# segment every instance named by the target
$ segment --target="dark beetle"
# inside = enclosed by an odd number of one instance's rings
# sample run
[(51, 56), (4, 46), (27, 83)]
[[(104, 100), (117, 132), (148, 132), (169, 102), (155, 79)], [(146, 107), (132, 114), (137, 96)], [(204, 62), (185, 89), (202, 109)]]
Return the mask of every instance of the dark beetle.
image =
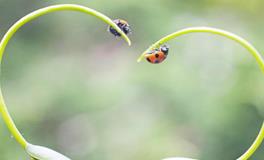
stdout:
[[(117, 25), (126, 35), (132, 32), (131, 31), (129, 24), (124, 20), (120, 19), (116, 19), (112, 21), (116, 24), (117, 24)], [(108, 31), (114, 35), (115, 36), (121, 37), (120, 36), (122, 35), (116, 31), (112, 26), (109, 26), (108, 29)]]

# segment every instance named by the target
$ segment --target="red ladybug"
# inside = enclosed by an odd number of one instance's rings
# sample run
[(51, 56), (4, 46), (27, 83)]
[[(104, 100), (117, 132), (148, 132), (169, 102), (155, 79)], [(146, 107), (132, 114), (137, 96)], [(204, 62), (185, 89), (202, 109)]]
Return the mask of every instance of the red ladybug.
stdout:
[(153, 64), (157, 64), (163, 62), (167, 57), (169, 51), (169, 47), (168, 47), (165, 45), (161, 46), (159, 49), (155, 49), (145, 55), (146, 60), (151, 63)]
[[(127, 21), (120, 19), (116, 19), (112, 21), (126, 34), (126, 35), (131, 33), (131, 30), (129, 25)], [(108, 29), (109, 32), (111, 33), (115, 36), (121, 37), (120, 36), (122, 35), (116, 31), (112, 26), (109, 26)]]

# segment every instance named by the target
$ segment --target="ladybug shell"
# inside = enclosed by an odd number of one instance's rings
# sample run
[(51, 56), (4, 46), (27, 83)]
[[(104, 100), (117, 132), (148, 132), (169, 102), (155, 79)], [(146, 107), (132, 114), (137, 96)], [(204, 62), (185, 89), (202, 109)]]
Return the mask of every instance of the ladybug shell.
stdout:
[(160, 63), (166, 59), (167, 55), (165, 55), (165, 53), (161, 51), (155, 51), (151, 53), (145, 55), (147, 61), (153, 64), (157, 64)]

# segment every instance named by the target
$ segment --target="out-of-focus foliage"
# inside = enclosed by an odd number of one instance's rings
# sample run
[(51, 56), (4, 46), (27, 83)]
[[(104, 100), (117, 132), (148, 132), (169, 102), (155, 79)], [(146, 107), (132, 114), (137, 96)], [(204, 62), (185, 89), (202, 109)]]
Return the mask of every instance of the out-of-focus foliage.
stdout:
[[(122, 18), (128, 20), (133, 30), (131, 37), (134, 45), (129, 48), (122, 40), (114, 37), (106, 32), (106, 26), (95, 18), (81, 13), (67, 12), (53, 13), (40, 18), (22, 28), (15, 36), (6, 50), (2, 66), (1, 83), (6, 101), (8, 107), (22, 133), (30, 142), (50, 147), (76, 160), (88, 159), (92, 160), (105, 159), (111, 160), (122, 159), (130, 160), (141, 159), (161, 159), (166, 157), (183, 156), (212, 160), (235, 159), (247, 149), (254, 139), (262, 123), (264, 112), (264, 77), (251, 55), (238, 45), (231, 41), (221, 37), (204, 34), (195, 34), (182, 37), (170, 43), (170, 51), (168, 59), (161, 65), (152, 65), (148, 63), (136, 63), (136, 58), (152, 43), (161, 37), (184, 27), (197, 26), (209, 26), (216, 27), (230, 31), (240, 35), (254, 44), (258, 50), (263, 51), (264, 31), (263, 11), (264, 1), (260, 0), (148, 0), (144, 1), (136, 0), (112, 0), (108, 1), (64, 0), (0, 0), (0, 33), (1, 37), (14, 22), (29, 12), (52, 4), (65, 3), (75, 3), (84, 5), (100, 11), (113, 18)], [(16, 143), (1, 120), (0, 145), (0, 160), (19, 160), (26, 156), (24, 152)], [(264, 159), (263, 145), (251, 159)]]

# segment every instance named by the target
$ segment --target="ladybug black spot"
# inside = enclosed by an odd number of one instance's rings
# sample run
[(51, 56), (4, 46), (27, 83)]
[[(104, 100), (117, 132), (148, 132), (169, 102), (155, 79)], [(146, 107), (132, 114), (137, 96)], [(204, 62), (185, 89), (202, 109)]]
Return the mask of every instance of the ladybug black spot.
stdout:
[(147, 61), (151, 63), (151, 62), (150, 58), (146, 58), (147, 60)]
[(155, 63), (159, 63), (159, 60), (155, 60), (154, 64)]
[(159, 56), (159, 54), (155, 54), (155, 57), (158, 58)]

